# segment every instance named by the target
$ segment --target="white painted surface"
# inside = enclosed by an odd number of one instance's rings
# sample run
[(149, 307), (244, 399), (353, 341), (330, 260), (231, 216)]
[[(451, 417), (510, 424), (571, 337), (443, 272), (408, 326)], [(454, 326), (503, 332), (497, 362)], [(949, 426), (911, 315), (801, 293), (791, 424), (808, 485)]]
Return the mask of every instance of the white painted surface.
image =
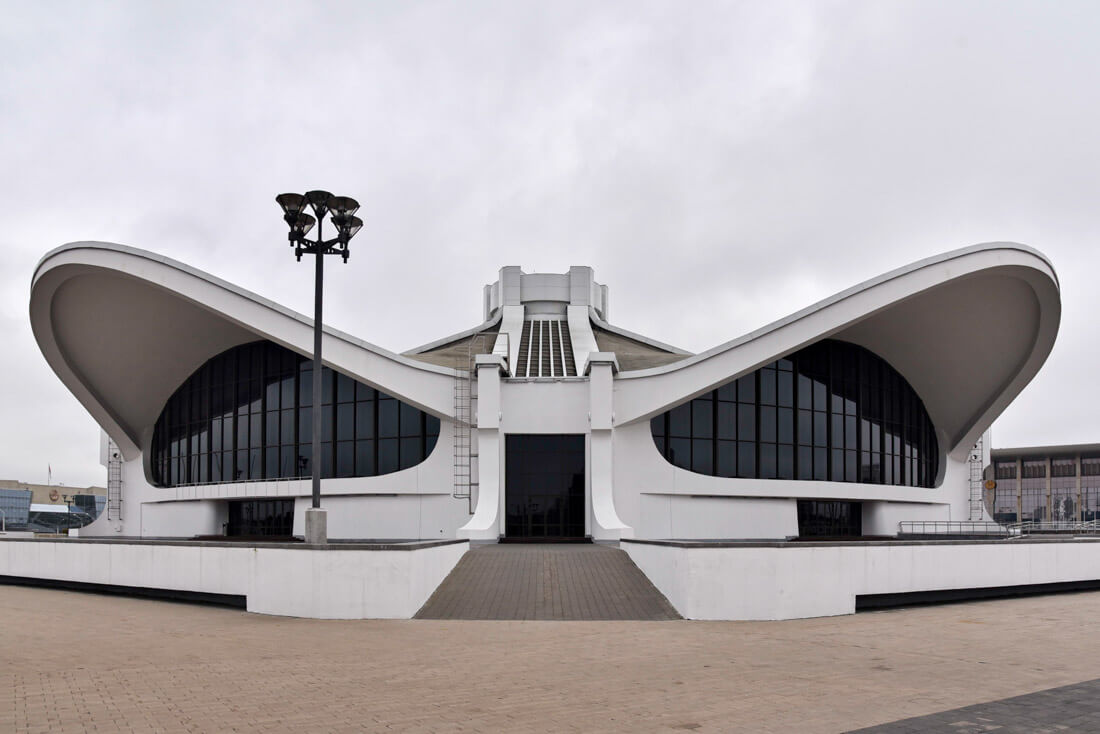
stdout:
[[(322, 498), (322, 508), (328, 510), (328, 538), (333, 539), (372, 540), (399, 540), (406, 539), (439, 540), (454, 538), (456, 529), (468, 519), (467, 504), (452, 497), (448, 489), (447, 494), (405, 494), (394, 496), (371, 494), (355, 496), (331, 496)], [(305, 535), (304, 513), (311, 505), (311, 497), (298, 497), (295, 502), (294, 535)]]
[(556, 433), (583, 434), (589, 430), (589, 389), (587, 381), (574, 379), (561, 380), (549, 379), (541, 380), (507, 380), (502, 383), (500, 394), (501, 431), (505, 433)]
[(588, 306), (570, 305), (567, 309), (567, 320), (575, 363), (579, 371), (585, 365), (590, 354), (600, 351), (591, 326)]
[(478, 461), (479, 484), (476, 508), (474, 514), (456, 533), (457, 537), (480, 540), (496, 540), (503, 531), (500, 509), (503, 503), (501, 476), (501, 434), (499, 429), (501, 412), (501, 374), (503, 367), (498, 356), (478, 356), (477, 369), (478, 391), (476, 442), (479, 454)]
[(0, 543), (0, 575), (7, 575), (102, 584), (247, 596), (247, 611), (276, 615), (332, 619), (411, 618), (457, 563), (469, 546), (465, 542), (411, 550), (324, 550), (191, 545), (55, 542), (6, 540)]
[(798, 535), (796, 500), (790, 499), (749, 498), (739, 497), (698, 497), (671, 495), (646, 494), (641, 497), (640, 526), (635, 537), (709, 540), (739, 539), (784, 540)]
[[(224, 535), (223, 523), (228, 521), (227, 503), (194, 500), (190, 501), (163, 503), (146, 503), (139, 506), (141, 534), (144, 537), (178, 537), (183, 531), (190, 537), (198, 535)], [(83, 537), (94, 537), (94, 534), (86, 532)]]
[(1024, 585), (1100, 579), (1100, 541), (1079, 541), (1019, 543), (1009, 541), (966, 544), (853, 544), (797, 547), (687, 548), (624, 542), (622, 548), (684, 617), (694, 619), (717, 620), (773, 620), (853, 614), (857, 595)]
[(862, 529), (865, 536), (896, 536), (900, 521), (931, 521), (964, 520), (968, 518), (968, 514), (964, 511), (954, 515), (952, 504), (927, 504), (870, 501), (862, 503)]

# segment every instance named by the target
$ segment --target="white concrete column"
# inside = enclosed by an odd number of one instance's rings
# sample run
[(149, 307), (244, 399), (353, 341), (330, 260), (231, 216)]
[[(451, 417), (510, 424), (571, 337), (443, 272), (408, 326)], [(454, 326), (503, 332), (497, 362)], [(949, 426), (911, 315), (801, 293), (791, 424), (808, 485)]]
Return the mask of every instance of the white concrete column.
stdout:
[(467, 523), (457, 531), (457, 537), (475, 540), (497, 540), (503, 532), (502, 517), (500, 509), (503, 497), (500, 469), (500, 460), (502, 443), (500, 435), (501, 403), (501, 376), (506, 373), (502, 355), (477, 355), (475, 364), (478, 388), (478, 405), (476, 420), (477, 444), (478, 448), (479, 488), (474, 514)]
[(633, 537), (633, 529), (621, 521), (615, 509), (613, 490), (613, 436), (614, 424), (613, 401), (613, 375), (618, 369), (617, 360), (613, 352), (591, 352), (584, 368), (584, 374), (588, 375), (590, 391), (589, 408), (590, 435), (588, 476), (591, 505), (590, 532), (594, 540), (617, 540), (624, 537)]

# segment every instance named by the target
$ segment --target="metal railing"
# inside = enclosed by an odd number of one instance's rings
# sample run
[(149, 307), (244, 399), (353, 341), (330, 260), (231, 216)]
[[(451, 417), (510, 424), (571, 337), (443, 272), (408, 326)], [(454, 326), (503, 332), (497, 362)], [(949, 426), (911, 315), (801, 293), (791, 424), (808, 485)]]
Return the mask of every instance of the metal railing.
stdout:
[(963, 536), (970, 537), (1012, 537), (1018, 535), (1020, 530), (994, 522), (986, 521), (952, 521), (939, 520), (935, 521), (902, 521), (898, 523), (898, 536), (907, 535), (957, 537)]
[(1025, 521), (1008, 525), (1022, 536), (1042, 534), (1100, 535), (1100, 523), (1096, 520), (1089, 521)]
[(987, 521), (902, 521), (898, 523), (898, 536), (989, 537), (1021, 537), (1046, 534), (1081, 535), (1100, 535), (1100, 520), (1080, 521), (1028, 521), (1005, 524)]
[(184, 483), (178, 483), (165, 488), (183, 488), (216, 486), (221, 485), (287, 483), (301, 481), (311, 482), (311, 476), (309, 473), (295, 476), (285, 476), (270, 478), (242, 478), (200, 481), (191, 481)]

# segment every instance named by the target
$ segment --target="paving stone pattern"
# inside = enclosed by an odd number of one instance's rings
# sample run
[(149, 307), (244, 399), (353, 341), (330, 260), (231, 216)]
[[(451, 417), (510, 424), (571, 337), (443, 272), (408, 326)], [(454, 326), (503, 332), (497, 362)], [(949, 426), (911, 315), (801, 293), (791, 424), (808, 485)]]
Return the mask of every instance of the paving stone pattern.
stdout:
[[(833, 734), (1098, 679), (1100, 664), (1093, 641), (1100, 639), (1100, 592), (965, 603), (782, 622), (566, 622), (427, 620), (316, 620), (263, 616), (232, 609), (55, 590), (0, 586), (0, 733), (53, 732), (241, 732), (394, 732), (427, 733), (660, 732)], [(1035, 733), (1066, 731), (1040, 695), (1021, 715)], [(1060, 725), (1045, 726), (1044, 715)]]
[(1100, 731), (1100, 679), (952, 710), (857, 730), (861, 734), (983, 734), (994, 731), (1000, 734), (1038, 734), (1048, 732), (1052, 734), (1095, 734)]
[(617, 548), (595, 544), (566, 544), (499, 544), (476, 546), (466, 553), (451, 573), (415, 616), (420, 619), (513, 620), (643, 620), (654, 621), (679, 619), (680, 615), (637, 567), (625, 552)]

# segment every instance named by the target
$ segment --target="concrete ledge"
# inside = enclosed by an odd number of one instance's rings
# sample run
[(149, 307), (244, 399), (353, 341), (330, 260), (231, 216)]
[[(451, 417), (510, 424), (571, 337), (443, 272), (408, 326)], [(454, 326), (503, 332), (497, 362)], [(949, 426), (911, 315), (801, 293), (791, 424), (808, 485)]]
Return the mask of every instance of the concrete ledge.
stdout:
[(0, 542), (7, 540), (16, 540), (25, 542), (106, 544), (127, 545), (158, 545), (200, 547), (247, 548), (272, 548), (315, 551), (378, 550), (412, 551), (454, 544), (468, 543), (465, 539), (427, 540), (391, 540), (377, 541), (355, 540), (329, 540), (327, 544), (314, 545), (301, 542), (246, 542), (197, 540), (174, 538), (145, 538), (124, 536), (87, 538), (75, 537), (58, 538), (10, 537), (0, 536)]
[(622, 539), (621, 543), (631, 543), (680, 548), (777, 548), (784, 549), (866, 547), (935, 546), (997, 544), (1002, 545), (1008, 544), (1017, 545), (1055, 543), (1100, 543), (1100, 536), (1048, 537), (1001, 538), (907, 539), (902, 540), (888, 539), (865, 540), (803, 541), (775, 540), (770, 541), (752, 540), (739, 541), (735, 540)]
[(202, 541), (108, 539), (7, 539), (0, 543), (0, 577), (100, 586), (168, 595), (191, 594), (218, 597), (244, 597), (248, 611), (275, 615), (339, 619), (380, 618), (411, 618), (467, 551), (468, 541), (432, 541), (420, 543), (336, 544), (315, 547), (304, 544), (249, 544)]
[(233, 607), (245, 609), (247, 604), (246, 597), (238, 595), (214, 594), (201, 592), (139, 587), (134, 587), (51, 579), (10, 576), (0, 576), (0, 585), (8, 585), (67, 590), (96, 593), (189, 602)]
[(730, 620), (776, 620), (849, 614), (869, 605), (940, 600), (1087, 588), (1100, 579), (1100, 542), (1096, 539), (1042, 539), (1014, 540), (922, 541), (881, 541), (814, 543), (749, 543), (622, 540), (621, 547), (686, 619)]
[(1094, 591), (1100, 589), (1100, 579), (1054, 583), (925, 591), (902, 593), (860, 595), (856, 597), (856, 610), (861, 611), (908, 606), (988, 599), (1017, 597), (1056, 593)]

